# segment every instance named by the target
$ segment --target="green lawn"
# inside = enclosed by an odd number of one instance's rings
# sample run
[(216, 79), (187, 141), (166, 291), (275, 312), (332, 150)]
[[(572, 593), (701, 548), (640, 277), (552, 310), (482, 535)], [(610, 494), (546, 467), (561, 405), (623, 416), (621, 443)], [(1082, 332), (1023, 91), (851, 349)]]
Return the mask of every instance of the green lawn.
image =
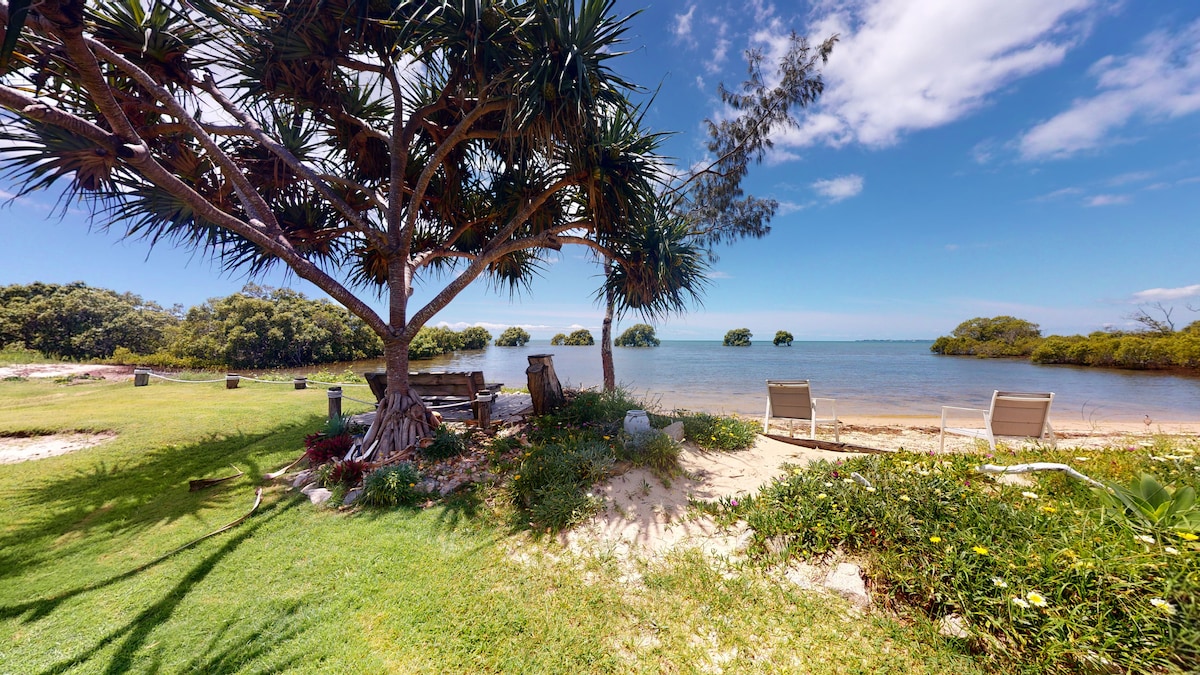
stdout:
[[(45, 460), (0, 466), (0, 673), (225, 672), (698, 672), (716, 668), (731, 672), (973, 672), (976, 664), (937, 639), (882, 617), (855, 618), (839, 601), (805, 594), (754, 568), (728, 571), (689, 553), (640, 569), (640, 582), (627, 583), (627, 569), (614, 559), (576, 558), (509, 528), (482, 501), (467, 498), (426, 510), (340, 512), (314, 507), (292, 490), (269, 486), (261, 509), (241, 526), (172, 555), (164, 555), (246, 513), (261, 475), (298, 457), (304, 436), (319, 427), (327, 403), (322, 392), (263, 384), (227, 391), (219, 384), (85, 382), (72, 385), (32, 382), (0, 382), (0, 436), (59, 430), (114, 430), (119, 437), (101, 446)], [(202, 492), (188, 492), (188, 479), (228, 475), (232, 463), (247, 475)]]

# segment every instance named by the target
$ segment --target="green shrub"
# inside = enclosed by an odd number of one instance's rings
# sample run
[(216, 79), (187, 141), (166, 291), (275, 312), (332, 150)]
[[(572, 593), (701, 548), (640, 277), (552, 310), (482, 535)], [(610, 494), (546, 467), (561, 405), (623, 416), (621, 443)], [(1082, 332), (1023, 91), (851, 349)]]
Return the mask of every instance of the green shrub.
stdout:
[(790, 332), (781, 330), (777, 332), (772, 343), (776, 346), (791, 346), (794, 340), (794, 336)]
[(498, 346), (523, 346), (531, 339), (529, 334), (523, 329), (519, 327), (509, 327), (504, 330), (494, 343)]
[(657, 347), (661, 344), (660, 340), (656, 337), (654, 328), (647, 324), (640, 323), (632, 326), (624, 331), (614, 342), (615, 346), (622, 347)]
[(536, 527), (560, 530), (578, 523), (590, 516), (599, 508), (601, 502), (588, 493), (589, 489), (598, 482), (608, 477), (615, 462), (613, 449), (609, 444), (588, 434), (567, 435), (558, 442), (533, 447), (526, 454), (513, 477), (513, 493), (518, 505), (526, 509), (531, 521)]
[(704, 450), (713, 451), (733, 451), (750, 447), (755, 443), (760, 426), (753, 422), (734, 417), (716, 416), (704, 413), (679, 413), (684, 426), (685, 438)]
[(651, 431), (629, 435), (621, 447), (620, 459), (630, 461), (634, 466), (647, 467), (660, 476), (674, 476), (680, 471), (679, 460), (681, 446), (667, 435), (658, 431)]
[(459, 335), (461, 345), (461, 349), (468, 350), (485, 349), (492, 338), (492, 336), (489, 331), (481, 326), (472, 326), (462, 331)]
[(752, 332), (747, 328), (740, 328), (728, 331), (725, 336), (723, 342), (723, 346), (735, 346), (744, 347), (751, 346)]
[(382, 468), (370, 473), (364, 478), (362, 495), (360, 501), (366, 505), (383, 507), (410, 506), (425, 498), (425, 494), (418, 489), (422, 479), (418, 470), (411, 463), (401, 463), (394, 466)]
[(563, 344), (567, 346), (590, 346), (596, 344), (592, 335), (587, 329), (580, 329), (573, 332), (565, 338)]
[(551, 342), (551, 346), (561, 346), (565, 343), (567, 336), (561, 333), (558, 333), (552, 337)]
[[(917, 609), (934, 621), (953, 613), (967, 620), (971, 649), (980, 652), (990, 669), (1029, 672), (1104, 672), (1106, 662), (1132, 672), (1158, 672), (1197, 663), (1200, 654), (1200, 548), (1186, 531), (1146, 535), (1105, 517), (1098, 495), (1081, 483), (1061, 476), (1039, 478), (1032, 489), (1000, 484), (974, 471), (983, 457), (958, 455), (933, 457), (905, 453), (817, 463), (794, 469), (752, 498), (726, 503), (726, 519), (745, 518), (753, 531), (752, 550), (757, 557), (821, 557), (839, 549), (867, 561), (876, 597), (894, 606)], [(1088, 460), (1089, 474), (1126, 473), (1134, 463), (1130, 450)], [(1179, 462), (1176, 470), (1195, 477), (1195, 458)], [(1040, 459), (1072, 461), (1070, 456), (1041, 449)], [(867, 479), (869, 488), (855, 481), (854, 472)]]
[(468, 446), (468, 434), (455, 432), (444, 424), (434, 430), (433, 443), (419, 451), (426, 459), (439, 460), (458, 456), (465, 452)]
[(619, 388), (612, 391), (584, 390), (568, 394), (568, 402), (554, 417), (554, 422), (577, 426), (588, 425), (614, 425), (623, 421), (628, 411), (644, 409), (644, 404), (633, 397), (628, 390)]

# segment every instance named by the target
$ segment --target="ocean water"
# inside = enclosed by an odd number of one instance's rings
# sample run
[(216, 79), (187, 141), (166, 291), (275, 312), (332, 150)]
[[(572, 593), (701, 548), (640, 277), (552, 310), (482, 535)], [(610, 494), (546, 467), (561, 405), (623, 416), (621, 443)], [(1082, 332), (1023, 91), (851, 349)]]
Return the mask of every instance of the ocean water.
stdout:
[[(930, 342), (796, 342), (790, 347), (776, 347), (760, 340), (745, 348), (725, 347), (718, 341), (665, 341), (657, 348), (614, 348), (614, 363), (618, 382), (666, 409), (683, 408), (692, 410), (761, 415), (765, 406), (766, 379), (809, 379), (816, 396), (834, 398), (840, 415), (939, 415), (943, 404), (986, 408), (993, 390), (1056, 392), (1052, 417), (1087, 422), (1140, 422), (1146, 414), (1159, 421), (1194, 421), (1200, 419), (1200, 378), (1148, 371), (1128, 371), (1062, 366), (1042, 366), (1019, 360), (937, 356), (929, 351)], [(536, 340), (523, 347), (489, 347), (483, 350), (458, 352), (431, 360), (412, 362), (412, 370), (483, 371), (488, 381), (523, 388), (528, 355), (553, 353), (555, 370), (564, 386), (599, 387), (602, 382), (599, 347), (550, 346), (547, 340)], [(382, 368), (382, 361), (348, 364), (357, 372)]]

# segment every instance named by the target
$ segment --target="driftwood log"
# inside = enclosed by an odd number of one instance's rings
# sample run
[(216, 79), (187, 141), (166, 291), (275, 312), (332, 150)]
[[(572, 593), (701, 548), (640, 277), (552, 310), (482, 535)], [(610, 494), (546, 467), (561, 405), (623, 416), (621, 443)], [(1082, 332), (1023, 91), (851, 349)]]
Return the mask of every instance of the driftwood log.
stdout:
[(528, 387), (531, 396), (534, 414), (539, 415), (546, 414), (561, 407), (565, 402), (560, 382), (555, 372), (552, 360), (552, 354), (528, 355), (529, 366), (526, 371)]
[(1006, 466), (986, 464), (979, 467), (978, 472), (992, 474), (1021, 474), (1034, 472), (1051, 471), (1060, 472), (1098, 488), (1107, 489), (1104, 484), (1081, 473), (1066, 464), (1056, 463), (1039, 462)]
[(762, 434), (768, 438), (803, 447), (839, 452), (879, 454), (892, 454), (894, 451), (838, 442), (831, 442), (805, 438), (797, 438), (775, 434)]

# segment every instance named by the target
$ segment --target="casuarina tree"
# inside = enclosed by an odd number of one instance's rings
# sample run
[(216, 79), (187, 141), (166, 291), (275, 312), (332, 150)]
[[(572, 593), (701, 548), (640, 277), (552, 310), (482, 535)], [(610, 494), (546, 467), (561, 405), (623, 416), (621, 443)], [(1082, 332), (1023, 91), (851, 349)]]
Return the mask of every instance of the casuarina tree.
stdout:
[[(479, 280), (510, 290), (529, 283), (545, 254), (569, 244), (588, 246), (640, 285), (624, 302), (632, 310), (691, 299), (703, 275), (703, 262), (684, 217), (664, 199), (660, 136), (643, 129), (641, 112), (630, 101), (634, 86), (615, 70), (628, 20), (614, 15), (614, 0), (0, 0), (4, 39), (0, 52), (0, 106), (7, 110), (0, 134), (0, 162), (26, 190), (59, 186), (88, 205), (100, 223), (123, 230), (121, 234), (203, 250), (231, 269), (255, 274), (283, 264), (359, 316), (383, 340), (389, 383), (360, 458), (386, 457), (428, 436), (435, 418), (408, 386), (408, 350), (417, 332), (466, 287)], [(412, 301), (418, 281), (434, 291), (427, 302)], [(366, 300), (376, 294), (386, 300), (386, 311), (376, 312)]]
[[(754, 49), (747, 51), (748, 77), (736, 91), (720, 86), (718, 92), (730, 115), (719, 121), (707, 120), (709, 161), (699, 170), (687, 175), (668, 190), (669, 209), (679, 219), (680, 239), (705, 250), (708, 262), (716, 261), (715, 247), (745, 238), (762, 238), (770, 232), (769, 222), (779, 205), (775, 200), (746, 195), (741, 185), (752, 164), (759, 163), (772, 146), (772, 133), (797, 124), (793, 110), (806, 108), (817, 100), (824, 87), (818, 67), (826, 62), (837, 40), (836, 34), (813, 48), (807, 40), (793, 33), (783, 56), (776, 65), (773, 85), (763, 73), (764, 53)], [(619, 317), (631, 309), (648, 318), (659, 318), (684, 309), (679, 297), (658, 294), (656, 302), (646, 302), (645, 294), (654, 290), (653, 275), (644, 280), (623, 272), (624, 259), (605, 258), (605, 284), (598, 295), (605, 305), (601, 342), (602, 373), (605, 390), (615, 390), (616, 382), (611, 349), (611, 327), (614, 316)], [(656, 259), (664, 262), (672, 258), (665, 250)]]

